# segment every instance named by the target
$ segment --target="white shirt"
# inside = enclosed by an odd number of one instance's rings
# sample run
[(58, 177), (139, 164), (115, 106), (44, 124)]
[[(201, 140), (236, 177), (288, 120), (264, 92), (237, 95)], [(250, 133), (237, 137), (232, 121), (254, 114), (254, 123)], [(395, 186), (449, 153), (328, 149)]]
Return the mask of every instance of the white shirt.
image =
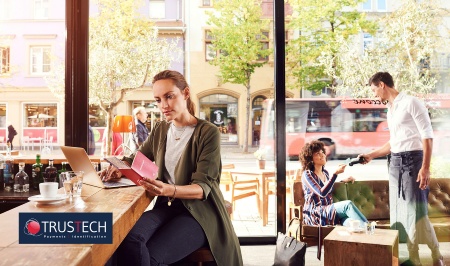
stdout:
[(167, 136), (166, 148), (165, 159), (165, 167), (164, 176), (169, 184), (175, 184), (175, 169), (187, 144), (191, 137), (194, 131), (195, 126), (187, 126), (179, 128), (175, 127), (173, 123), (171, 123)]
[(433, 131), (428, 111), (423, 102), (414, 97), (407, 95), (402, 92), (400, 92), (394, 100), (394, 102), (387, 104), (388, 109), (387, 118), (390, 134), (390, 140), (391, 152), (395, 153), (418, 150), (423, 150), (422, 144), (422, 140), (433, 138)]

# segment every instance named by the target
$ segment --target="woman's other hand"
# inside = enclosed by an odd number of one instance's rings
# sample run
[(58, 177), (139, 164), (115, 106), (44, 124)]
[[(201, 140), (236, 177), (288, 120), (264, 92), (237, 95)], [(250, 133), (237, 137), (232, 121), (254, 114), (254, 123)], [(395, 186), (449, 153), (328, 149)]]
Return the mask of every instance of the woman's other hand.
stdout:
[(122, 173), (115, 167), (112, 165), (109, 166), (109, 167), (99, 172), (99, 174), (102, 179), (102, 181), (108, 181), (120, 179), (122, 177)]
[(340, 164), (338, 167), (338, 168), (335, 173), (337, 175), (338, 175), (344, 172), (345, 170), (346, 164)]
[(342, 180), (342, 182), (347, 183), (351, 183), (349, 182), (354, 183), (355, 179), (354, 177), (350, 176), (347, 178)]

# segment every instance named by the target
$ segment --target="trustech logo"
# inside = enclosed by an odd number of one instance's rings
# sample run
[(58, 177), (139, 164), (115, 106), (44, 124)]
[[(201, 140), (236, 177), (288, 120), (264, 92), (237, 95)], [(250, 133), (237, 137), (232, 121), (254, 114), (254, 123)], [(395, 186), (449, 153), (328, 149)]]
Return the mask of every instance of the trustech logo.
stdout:
[(112, 244), (112, 213), (19, 213), (19, 244)]

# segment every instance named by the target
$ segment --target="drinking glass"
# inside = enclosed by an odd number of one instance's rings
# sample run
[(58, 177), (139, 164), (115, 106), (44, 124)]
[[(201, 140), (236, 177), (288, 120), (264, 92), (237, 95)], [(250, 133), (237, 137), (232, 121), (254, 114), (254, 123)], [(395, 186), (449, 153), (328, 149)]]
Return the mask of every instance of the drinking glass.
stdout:
[(374, 234), (376, 225), (376, 222), (372, 221), (374, 222), (365, 222), (364, 225), (365, 233), (370, 235)]
[(82, 171), (66, 171), (68, 172), (61, 173), (60, 178), (62, 177), (63, 179), (63, 183), (65, 194), (70, 196), (73, 197), (77, 197), (81, 196), (83, 179), (84, 172)]

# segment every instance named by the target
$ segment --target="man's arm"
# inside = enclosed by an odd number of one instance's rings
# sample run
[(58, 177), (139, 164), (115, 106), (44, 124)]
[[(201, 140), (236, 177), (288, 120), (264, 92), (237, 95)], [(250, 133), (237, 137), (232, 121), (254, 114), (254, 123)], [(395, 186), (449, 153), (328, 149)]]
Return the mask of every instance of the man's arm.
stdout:
[(419, 186), (422, 190), (427, 188), (430, 182), (430, 167), (432, 151), (433, 143), (433, 139), (431, 138), (427, 138), (429, 139), (424, 139), (422, 140), (423, 148), (423, 157), (422, 166), (420, 170), (419, 171), (418, 176), (416, 182), (420, 182)]
[(391, 149), (389, 141), (383, 145), (383, 146), (376, 150), (370, 152), (366, 154), (361, 154), (357, 157), (362, 157), (364, 158), (364, 162), (361, 164), (364, 164), (369, 163), (372, 159), (387, 155), (390, 153), (390, 149)]

